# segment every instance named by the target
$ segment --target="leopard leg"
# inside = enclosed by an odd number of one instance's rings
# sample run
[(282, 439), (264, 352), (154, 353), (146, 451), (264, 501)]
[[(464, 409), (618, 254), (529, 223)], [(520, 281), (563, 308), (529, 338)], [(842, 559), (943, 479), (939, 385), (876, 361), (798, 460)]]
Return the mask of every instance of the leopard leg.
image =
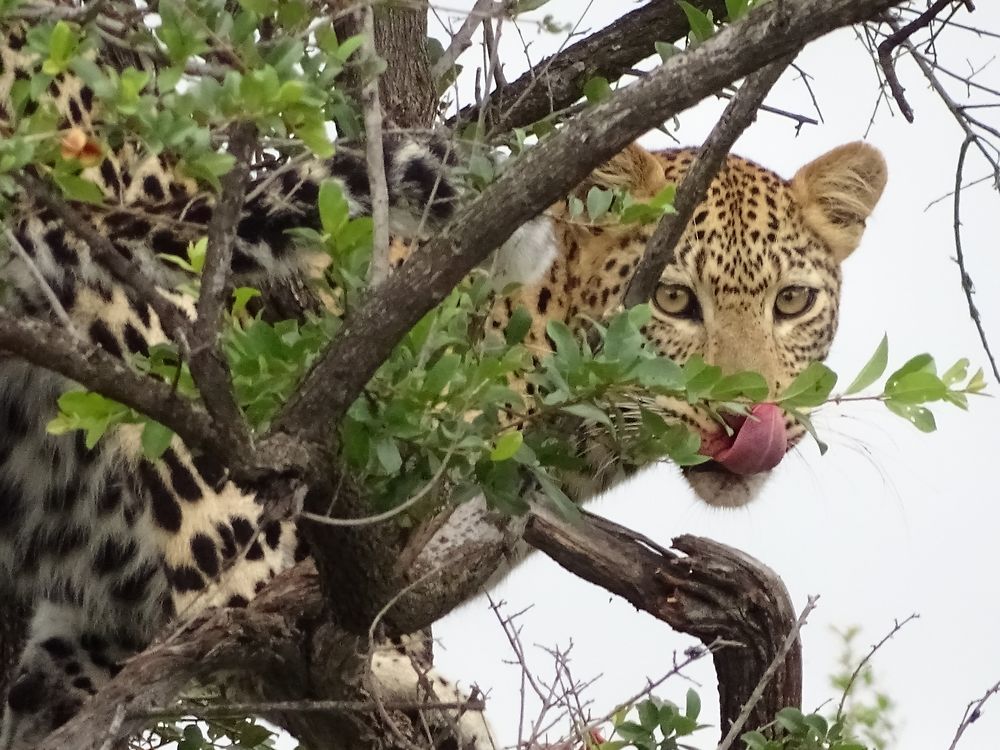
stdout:
[(83, 610), (73, 605), (41, 601), (36, 608), (30, 628), (28, 640), (17, 667), (17, 674), (8, 692), (0, 735), (0, 750), (29, 750), (48, 734), (71, 718), (89, 697), (116, 674), (120, 664), (133, 650), (87, 628)]
[[(470, 696), (431, 667), (426, 645), (421, 637), (406, 636), (378, 646), (372, 657), (372, 676), (384, 701), (418, 704), (424, 702), (461, 704), (468, 702)], [(493, 750), (498, 747), (492, 735), (490, 727), (483, 712), (469, 709), (461, 710), (428, 709), (404, 711), (416, 731), (421, 734), (416, 744), (425, 746), (428, 732), (435, 750)]]

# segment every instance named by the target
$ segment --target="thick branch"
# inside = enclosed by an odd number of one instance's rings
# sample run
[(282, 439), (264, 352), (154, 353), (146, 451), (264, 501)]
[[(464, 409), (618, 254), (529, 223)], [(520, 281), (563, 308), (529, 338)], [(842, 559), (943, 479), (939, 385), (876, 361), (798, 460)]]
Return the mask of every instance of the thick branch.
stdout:
[(241, 216), (250, 170), (250, 162), (256, 146), (255, 127), (250, 123), (237, 123), (231, 130), (230, 150), (236, 161), (232, 169), (223, 177), (221, 194), (208, 227), (208, 244), (191, 343), (190, 369), (206, 407), (221, 432), (228, 435), (239, 453), (249, 454), (251, 450), (249, 431), (234, 397), (228, 365), (219, 344), (219, 334), (228, 293), (233, 251), (236, 238), (236, 228)]
[[(543, 61), (501, 90), (492, 92), (486, 102), (486, 124), (490, 130), (503, 131), (533, 123), (572, 104), (581, 97), (583, 84), (594, 76), (601, 76), (613, 81), (618, 79), (638, 62), (654, 54), (654, 44), (658, 41), (673, 42), (686, 36), (690, 28), (686, 17), (678, 4), (664, 0), (652, 0), (648, 4), (623, 16), (611, 25)], [(723, 0), (698, 0), (693, 4), (721, 18), (727, 13)], [(480, 116), (479, 105), (469, 105), (448, 123), (453, 127), (459, 119), (466, 122), (476, 122)]]
[(734, 142), (753, 121), (765, 97), (794, 58), (794, 54), (771, 63), (750, 76), (729, 103), (679, 185), (674, 202), (675, 213), (664, 215), (647, 245), (646, 251), (637, 268), (624, 299), (625, 306), (629, 307), (646, 302), (652, 297), (664, 269), (673, 259), (676, 247), (694, 211), (704, 198), (712, 181), (721, 168)]
[[(588, 513), (582, 523), (570, 524), (545, 512), (535, 512), (526, 529), (525, 540), (571, 572), (618, 595), (677, 630), (697, 637), (707, 646), (722, 641), (739, 643), (742, 647), (717, 649), (713, 655), (718, 678), (723, 736), (785, 645), (787, 636), (796, 626), (796, 615), (781, 579), (765, 565), (734, 549), (703, 538), (684, 536), (674, 539), (674, 546), (684, 557), (658, 547), (626, 529)], [(746, 725), (756, 728), (772, 720), (778, 709), (801, 704), (801, 648), (795, 643), (768, 682)]]
[(473, 268), (523, 224), (564, 195), (568, 189), (646, 130), (692, 105), (714, 91), (801, 47), (805, 43), (839, 27), (865, 19), (891, 6), (895, 0), (774, 0), (687, 53), (675, 56), (648, 77), (624, 89), (569, 122), (552, 137), (526, 153), (452, 220), (440, 235), (410, 257), (405, 272), (393, 275), (349, 320), (334, 343), (319, 360), (275, 423), (275, 429), (321, 441), (412, 325), (439, 302)]

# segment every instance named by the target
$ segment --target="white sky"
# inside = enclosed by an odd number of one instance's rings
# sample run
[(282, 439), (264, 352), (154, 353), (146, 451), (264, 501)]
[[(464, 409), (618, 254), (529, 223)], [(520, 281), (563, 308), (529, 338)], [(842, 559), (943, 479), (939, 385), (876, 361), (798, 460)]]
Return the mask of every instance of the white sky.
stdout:
[[(799, 609), (810, 593), (822, 596), (804, 634), (805, 707), (813, 707), (834, 696), (826, 680), (835, 667), (838, 645), (829, 628), (861, 625), (863, 650), (912, 612), (921, 613), (875, 659), (876, 676), (898, 704), (898, 748), (946, 750), (966, 704), (1000, 678), (1000, 584), (996, 557), (1000, 494), (990, 469), (1000, 457), (989, 429), (1000, 421), (998, 401), (980, 398), (968, 413), (938, 405), (938, 433), (926, 436), (877, 405), (825, 409), (817, 420), (832, 450), (823, 458), (811, 443), (783, 463), (756, 502), (741, 511), (714, 511), (699, 503), (672, 467), (657, 467), (589, 507), (665, 543), (680, 532), (705, 535), (752, 553), (782, 575)], [(913, 126), (881, 109), (868, 139), (886, 153), (891, 179), (860, 249), (846, 264), (841, 327), (829, 364), (849, 381), (888, 331), (891, 365), (927, 350), (946, 366), (963, 356), (985, 363), (959, 284), (953, 246), (950, 201), (924, 207), (951, 189), (961, 132), (912, 65), (903, 64), (900, 73), (917, 118)], [(575, 578), (541, 555), (533, 555), (493, 595), (509, 602), (509, 612), (534, 606), (521, 620), (526, 644), (573, 647), (573, 671), (578, 679), (604, 675), (589, 691), (597, 716), (669, 669), (673, 654), (692, 642), (602, 590)], [(797, 137), (789, 120), (764, 114), (739, 142), (735, 150), (789, 176), (802, 164), (837, 144), (863, 137), (878, 93), (872, 63), (852, 31), (844, 31), (810, 46), (797, 61), (811, 76), (826, 124), (804, 127)], [(489, 715), (500, 740), (507, 745), (517, 738), (518, 670), (501, 662), (510, 658), (503, 635), (484, 598), (479, 597), (437, 625), (439, 670), (490, 691)], [(1000, 258), (996, 251), (1000, 198), (985, 185), (967, 191), (964, 201), (964, 243), (984, 323), (1000, 349)], [(941, 41), (942, 58), (959, 71), (988, 62), (998, 49), (998, 42), (955, 31)], [(962, 750), (993, 750), (1000, 746), (1000, 702), (998, 698), (962, 738)], [(723, 106), (714, 100), (681, 117), (680, 143), (699, 144)], [(786, 75), (767, 101), (775, 106), (810, 113), (803, 84)], [(600, 28), (635, 5), (610, 0), (593, 1), (580, 30)], [(718, 721), (713, 671), (707, 659), (687, 673), (702, 684), (706, 720)], [(524, 54), (510, 26), (503, 35), (507, 77), (511, 81), (524, 69)], [(534, 61), (554, 50), (563, 40), (521, 23)], [(542, 10), (560, 20), (575, 20), (585, 5), (581, 0), (553, 0)], [(1000, 32), (1000, 7), (984, 1), (967, 21)], [(472, 0), (449, 0), (440, 17), (458, 24)], [(688, 683), (675, 679), (657, 692), (681, 703)], [(476, 47), (466, 55), (467, 73), (482, 63)], [(985, 175), (984, 164), (970, 157), (967, 175)], [(714, 747), (717, 730), (705, 730), (699, 746)], [(534, 649), (540, 676), (547, 675), (545, 653)], [(654, 147), (671, 144), (656, 132), (643, 140)], [(1000, 84), (995, 65), (983, 74), (983, 83)], [(464, 76), (461, 90), (471, 99), (471, 77)]]

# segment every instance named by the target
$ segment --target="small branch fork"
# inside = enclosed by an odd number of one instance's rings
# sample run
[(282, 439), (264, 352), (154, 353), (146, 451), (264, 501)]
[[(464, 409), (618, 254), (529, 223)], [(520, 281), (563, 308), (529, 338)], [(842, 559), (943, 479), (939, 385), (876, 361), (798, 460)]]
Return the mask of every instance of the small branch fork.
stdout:
[(673, 259), (677, 245), (695, 209), (703, 200), (711, 183), (721, 168), (733, 144), (755, 118), (765, 97), (794, 58), (797, 51), (769, 64), (752, 74), (732, 98), (679, 185), (674, 202), (675, 212), (662, 217), (640, 261), (624, 298), (626, 308), (647, 302), (653, 295), (664, 269)]
[(963, 715), (962, 719), (950, 744), (947, 750), (955, 750), (961, 738), (965, 732), (971, 725), (981, 717), (983, 708), (988, 701), (994, 696), (1000, 693), (1000, 682), (998, 682), (986, 690), (986, 691), (980, 698), (970, 702), (967, 706)]
[(879, 62), (891, 93), (905, 119), (911, 124), (914, 120), (914, 113), (905, 96), (905, 90), (899, 80), (895, 67), (893, 56), (897, 49), (917, 31), (930, 25), (942, 11), (957, 2), (972, 5), (965, 0), (937, 0), (916, 18), (905, 25), (896, 29), (879, 44), (877, 49)]

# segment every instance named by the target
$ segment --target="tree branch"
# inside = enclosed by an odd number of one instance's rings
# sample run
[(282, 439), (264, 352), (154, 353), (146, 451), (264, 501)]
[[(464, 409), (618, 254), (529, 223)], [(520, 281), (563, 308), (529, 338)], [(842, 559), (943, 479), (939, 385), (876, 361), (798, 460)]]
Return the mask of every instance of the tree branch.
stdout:
[[(485, 122), (491, 131), (502, 131), (528, 125), (570, 105), (581, 97), (583, 83), (597, 75), (615, 81), (638, 62), (654, 54), (654, 44), (658, 41), (675, 41), (686, 36), (690, 28), (685, 15), (676, 3), (652, 0), (648, 4), (625, 15), (604, 29), (542, 61), (503, 89), (492, 92), (486, 102)], [(480, 105), (469, 105), (448, 121), (448, 125), (454, 127), (460, 122), (476, 122), (480, 116)], [(716, 19), (723, 17), (726, 11), (724, 0), (699, 0), (693, 4), (704, 10), (711, 10)]]
[(722, 167), (733, 144), (747, 127), (756, 119), (757, 112), (766, 96), (783, 72), (795, 57), (794, 53), (771, 63), (752, 74), (732, 98), (678, 187), (674, 203), (675, 212), (663, 216), (649, 241), (624, 298), (625, 307), (630, 307), (646, 302), (652, 297), (664, 269), (673, 259), (676, 247), (695, 209), (703, 200), (712, 181)]
[[(674, 547), (686, 556), (655, 546), (645, 538), (597, 516), (585, 513), (582, 522), (571, 524), (545, 511), (535, 511), (526, 527), (525, 540), (571, 572), (618, 595), (679, 631), (695, 636), (708, 647), (722, 641), (741, 643), (743, 648), (719, 648), (712, 653), (718, 676), (723, 735), (740, 715), (751, 696), (763, 681), (762, 697), (747, 715), (750, 727), (766, 725), (780, 708), (801, 704), (801, 650), (797, 643), (786, 644), (786, 638), (796, 625), (796, 616), (784, 585), (773, 571), (741, 552), (703, 538), (684, 536), (674, 539)], [(773, 677), (767, 672), (774, 663)]]
[(251, 122), (241, 122), (231, 127), (229, 150), (236, 160), (232, 169), (223, 177), (221, 195), (214, 209), (208, 228), (208, 243), (191, 342), (190, 369), (209, 415), (215, 420), (216, 427), (234, 443), (235, 451), (248, 456), (252, 451), (250, 433), (233, 393), (228, 363), (219, 346), (219, 334), (228, 294), (236, 227), (241, 217), (253, 153), (256, 147), (255, 128)]
[(622, 90), (567, 123), (559, 132), (528, 152), (454, 217), (451, 224), (410, 258), (403, 273), (393, 274), (347, 322), (335, 341), (319, 359), (276, 420), (274, 430), (297, 434), (319, 443), (339, 420), (377, 369), (413, 324), (443, 299), (465, 275), (514, 232), (640, 134), (712, 93), (833, 29), (868, 18), (893, 4), (896, 0), (774, 0), (685, 54), (677, 55), (646, 78)]

